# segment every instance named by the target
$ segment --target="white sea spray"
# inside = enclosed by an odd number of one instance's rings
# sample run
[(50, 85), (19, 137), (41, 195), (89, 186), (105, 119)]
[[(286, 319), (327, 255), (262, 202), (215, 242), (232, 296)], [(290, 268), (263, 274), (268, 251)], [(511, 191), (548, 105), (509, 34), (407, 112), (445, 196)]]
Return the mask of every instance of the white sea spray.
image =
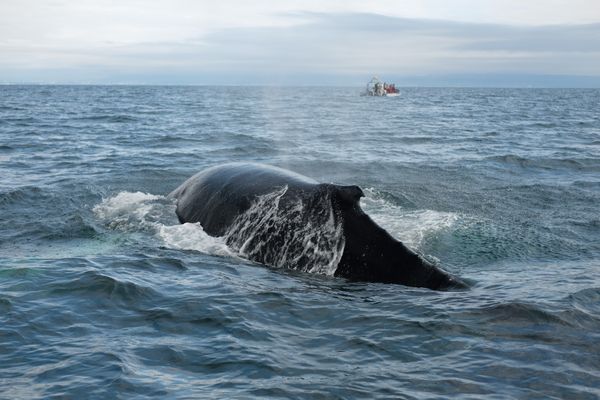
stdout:
[(361, 199), (361, 204), (364, 210), (374, 221), (385, 229), (396, 238), (410, 247), (418, 250), (427, 238), (440, 232), (451, 229), (460, 219), (460, 215), (456, 213), (424, 209), (409, 210), (394, 204), (381, 196), (377, 190), (372, 188), (364, 189), (365, 197)]
[(213, 237), (207, 234), (199, 223), (172, 224), (175, 214), (175, 205), (172, 199), (161, 196), (138, 192), (121, 192), (114, 196), (105, 199), (93, 208), (94, 214), (111, 229), (130, 232), (139, 231), (149, 231), (157, 237), (165, 247), (174, 249), (199, 251), (204, 253), (223, 256), (236, 256), (226, 244), (223, 238)]

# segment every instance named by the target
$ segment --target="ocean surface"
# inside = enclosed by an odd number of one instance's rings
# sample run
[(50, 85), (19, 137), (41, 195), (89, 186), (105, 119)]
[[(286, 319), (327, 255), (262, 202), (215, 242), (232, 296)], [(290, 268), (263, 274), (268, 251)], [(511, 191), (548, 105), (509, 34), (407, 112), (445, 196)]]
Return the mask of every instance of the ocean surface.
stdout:
[[(600, 90), (405, 88), (397, 98), (359, 97), (360, 88), (79, 86), (0, 86), (0, 399), (71, 398), (346, 399), (513, 398), (597, 399), (600, 395)], [(165, 196), (193, 174), (206, 167), (230, 161), (260, 162), (287, 168), (323, 182), (361, 185), (367, 196), (360, 201), (364, 210), (398, 239), (471, 284), (470, 290), (442, 292), (391, 284), (355, 283), (329, 276), (266, 267), (243, 260), (219, 238), (208, 237), (199, 225), (177, 223), (174, 202)]]

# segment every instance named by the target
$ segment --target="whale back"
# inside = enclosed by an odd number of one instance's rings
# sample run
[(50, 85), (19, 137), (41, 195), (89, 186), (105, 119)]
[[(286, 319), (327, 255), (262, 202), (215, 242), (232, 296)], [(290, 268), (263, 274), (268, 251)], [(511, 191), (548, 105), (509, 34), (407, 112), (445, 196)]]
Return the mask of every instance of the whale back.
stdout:
[(291, 187), (295, 190), (310, 190), (317, 182), (299, 174), (276, 167), (250, 163), (231, 163), (206, 169), (198, 173), (187, 180), (168, 196), (178, 199), (176, 213), (181, 223), (189, 222), (194, 223), (199, 221), (206, 233), (213, 236), (223, 236), (235, 220), (241, 215), (246, 212), (257, 198), (276, 191), (286, 187)]
[(394, 238), (370, 218), (360, 207), (360, 198), (365, 196), (359, 186), (345, 186), (319, 183), (309, 178), (277, 167), (248, 163), (231, 163), (207, 169), (193, 176), (169, 195), (177, 199), (177, 215), (181, 223), (198, 221), (208, 235), (224, 237), (228, 245), (245, 258), (274, 267), (294, 269), (338, 276), (360, 281), (399, 283), (436, 289), (466, 286), (462, 282), (435, 266)]

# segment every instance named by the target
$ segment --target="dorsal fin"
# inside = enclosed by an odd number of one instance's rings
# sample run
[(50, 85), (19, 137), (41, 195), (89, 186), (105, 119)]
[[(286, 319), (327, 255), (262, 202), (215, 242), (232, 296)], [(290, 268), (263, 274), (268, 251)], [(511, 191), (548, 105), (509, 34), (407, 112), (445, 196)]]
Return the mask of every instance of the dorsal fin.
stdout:
[(340, 185), (334, 185), (335, 190), (339, 197), (340, 201), (346, 203), (353, 204), (357, 203), (364, 194), (361, 188), (355, 185), (342, 186)]

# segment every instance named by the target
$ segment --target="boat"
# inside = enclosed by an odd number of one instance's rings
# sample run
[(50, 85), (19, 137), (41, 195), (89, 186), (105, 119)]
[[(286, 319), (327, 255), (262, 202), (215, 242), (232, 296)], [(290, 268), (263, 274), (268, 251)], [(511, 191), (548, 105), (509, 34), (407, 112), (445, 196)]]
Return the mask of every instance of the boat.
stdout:
[(366, 90), (362, 95), (367, 96), (392, 97), (399, 96), (399, 91), (393, 83), (382, 82), (378, 77), (375, 76), (367, 83)]

